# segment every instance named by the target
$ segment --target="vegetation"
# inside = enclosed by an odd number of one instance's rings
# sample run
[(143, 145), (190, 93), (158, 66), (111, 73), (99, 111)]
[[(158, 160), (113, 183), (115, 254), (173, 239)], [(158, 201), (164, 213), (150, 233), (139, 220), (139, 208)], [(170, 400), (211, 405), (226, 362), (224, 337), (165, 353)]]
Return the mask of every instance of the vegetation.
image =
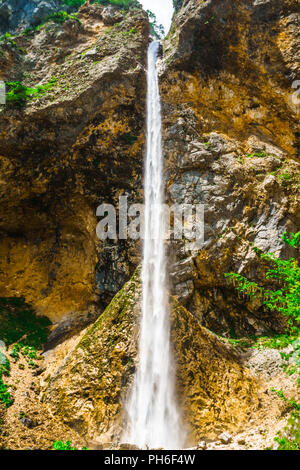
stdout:
[(71, 19), (79, 22), (81, 21), (77, 18), (76, 14), (68, 14), (67, 12), (63, 11), (58, 11), (46, 16), (42, 24), (43, 24), (49, 21), (50, 20), (54, 21), (56, 23), (63, 23), (67, 20)]
[(126, 10), (130, 9), (131, 8), (140, 8), (141, 6), (141, 4), (137, 1), (139, 0), (96, 0), (98, 1), (94, 2), (102, 5), (106, 5), (110, 4), (118, 6)]
[[(72, 441), (65, 441), (67, 442), (59, 441), (55, 441), (52, 446), (52, 450), (80, 450), (75, 447), (72, 447)], [(88, 448), (84, 447), (83, 446), (81, 450), (89, 450)]]
[(76, 8), (78, 8), (83, 5), (86, 1), (87, 0), (63, 0), (63, 3), (69, 6)]
[(6, 357), (4, 353), (0, 350), (0, 403), (3, 403), (6, 408), (8, 408), (13, 402), (10, 392), (8, 392), (8, 388), (6, 384), (3, 381), (2, 377), (5, 376), (9, 376), (10, 370), (10, 366), (9, 361)]
[[(288, 260), (283, 260), (277, 257), (272, 253), (262, 254), (259, 249), (255, 247), (255, 251), (260, 254), (261, 259), (266, 261), (271, 265), (266, 274), (266, 280), (277, 280), (280, 287), (276, 290), (267, 289), (260, 286), (255, 282), (250, 281), (242, 275), (234, 273), (228, 273), (224, 275), (231, 280), (238, 291), (253, 298), (257, 298), (261, 299), (263, 304), (272, 311), (278, 311), (287, 318), (288, 329), (290, 333), (294, 333), (299, 332), (300, 312), (299, 306), (300, 304), (300, 268), (297, 260), (291, 258)], [(284, 233), (282, 239), (289, 245), (299, 250), (300, 246), (300, 231), (296, 234), (291, 234), (291, 238), (288, 238), (287, 233)]]
[[(23, 298), (12, 297), (10, 298), (0, 298), (0, 339), (7, 346), (14, 344), (9, 356), (17, 362), (21, 353), (26, 359), (29, 366), (33, 368), (37, 367), (33, 360), (37, 358), (37, 354), (36, 350), (39, 349), (46, 340), (48, 335), (48, 328), (50, 321), (45, 317), (37, 317), (31, 307), (27, 304)], [(13, 400), (7, 386), (3, 381), (3, 376), (9, 376), (10, 372), (10, 364), (8, 359), (4, 353), (0, 350), (0, 400), (6, 408), (12, 405)], [(24, 366), (20, 364), (20, 369), (24, 369)], [(16, 342), (22, 339), (22, 344)]]
[(15, 104), (20, 107), (25, 105), (26, 102), (34, 98), (38, 98), (44, 95), (57, 84), (57, 80), (54, 76), (50, 81), (43, 85), (40, 85), (35, 88), (28, 87), (24, 85), (19, 81), (11, 82), (5, 82), (7, 87), (6, 98), (6, 102), (11, 102)]
[(163, 38), (165, 35), (165, 31), (163, 25), (157, 23), (157, 19), (155, 14), (149, 10), (146, 10), (146, 12), (149, 18), (150, 31), (150, 35), (158, 39), (161, 38)]
[[(234, 273), (229, 273), (225, 275), (234, 283), (236, 289), (244, 295), (261, 299), (263, 304), (272, 311), (277, 311), (287, 318), (288, 334), (282, 335), (277, 335), (270, 338), (266, 337), (254, 340), (252, 347), (271, 347), (284, 348), (291, 344), (291, 350), (289, 353), (281, 352), (281, 358), (288, 362), (282, 366), (287, 375), (300, 374), (300, 344), (299, 333), (300, 311), (299, 307), (300, 303), (300, 268), (297, 260), (291, 258), (288, 260), (283, 260), (277, 257), (272, 253), (263, 254), (259, 249), (254, 247), (257, 254), (259, 254), (261, 259), (267, 262), (270, 266), (266, 274), (266, 279), (275, 280), (278, 284), (278, 288), (273, 290), (264, 288), (242, 276)], [(271, 390), (293, 410), (290, 414), (287, 426), (279, 432), (275, 440), (278, 443), (277, 450), (300, 450), (300, 430), (299, 426), (300, 410), (300, 404), (294, 399), (287, 398), (282, 390), (277, 390), (273, 388)], [(282, 235), (282, 240), (289, 245), (299, 250), (300, 248), (300, 232), (293, 234), (293, 232), (289, 238), (286, 232)], [(290, 364), (290, 359), (292, 359), (293, 365)], [(300, 384), (300, 380), (298, 376), (298, 384)]]
[(283, 430), (279, 432), (275, 440), (279, 444), (276, 450), (300, 450), (300, 428), (299, 424), (300, 416), (300, 411), (295, 411), (290, 414), (287, 425)]
[(268, 348), (273, 349), (282, 349), (287, 347), (292, 344), (293, 345), (298, 344), (298, 335), (282, 334), (275, 334), (268, 336), (259, 336), (251, 335), (245, 338), (229, 338), (225, 340), (234, 346), (238, 346), (243, 348), (258, 349), (264, 349)]
[(22, 341), (22, 346), (28, 346), (27, 352), (33, 351), (33, 348), (38, 349), (44, 344), (47, 339), (48, 333), (48, 328), (51, 323), (49, 319), (45, 317), (38, 317), (30, 306), (23, 298), (12, 297), (8, 298), (0, 298), (0, 338), (7, 346)]

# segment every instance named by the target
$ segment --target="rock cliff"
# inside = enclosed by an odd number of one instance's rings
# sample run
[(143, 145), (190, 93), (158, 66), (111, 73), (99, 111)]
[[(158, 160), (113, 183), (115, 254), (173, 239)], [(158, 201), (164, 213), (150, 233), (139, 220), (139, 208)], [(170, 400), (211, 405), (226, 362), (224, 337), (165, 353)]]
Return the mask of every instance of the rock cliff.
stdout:
[(94, 304), (105, 305), (130, 277), (137, 263), (133, 248), (124, 243), (117, 246), (107, 243), (104, 247), (96, 237), (96, 207), (104, 202), (117, 205), (119, 194), (126, 194), (133, 199), (140, 188), (143, 162), (145, 91), (145, 64), (149, 32), (147, 14), (137, 9), (124, 14), (119, 11), (108, 20), (106, 8), (96, 4), (80, 8), (77, 19), (69, 19), (62, 23), (48, 22), (42, 28), (14, 38), (2, 41), (0, 58), (1, 78), (13, 83), (17, 82), (38, 92), (25, 102), (8, 102), (0, 118), (1, 212), (0, 216), (1, 244), (1, 296), (24, 296), (39, 311), (45, 313), (53, 320), (59, 320), (68, 314), (76, 315), (83, 311), (92, 314)]
[(259, 303), (254, 304), (237, 298), (236, 293), (226, 284), (224, 273), (234, 271), (264, 282), (257, 256), (253, 250), (253, 244), (264, 252), (271, 251), (283, 256), (296, 255), (292, 250), (287, 250), (280, 240), (283, 231), (296, 231), (299, 226), (299, 105), (296, 101), (293, 85), (297, 77), (296, 52), (299, 48), (299, 3), (292, 1), (191, 1), (178, 2), (181, 7), (175, 15), (171, 29), (164, 43), (164, 59), (161, 65), (161, 88), (164, 110), (165, 149), (167, 164), (168, 196), (171, 203), (205, 204), (205, 242), (201, 250), (193, 256), (184, 253), (180, 244), (173, 245), (174, 264), (170, 268), (176, 295), (204, 324), (215, 331), (254, 334), (281, 329), (279, 319), (268, 314)]
[[(0, 33), (7, 33), (0, 39), (0, 80), (6, 80), (7, 102), (0, 110), (0, 297), (24, 297), (37, 313), (47, 315), (55, 323), (43, 356), (32, 403), (47, 416), (47, 437), (51, 432), (51, 418), (58, 430), (62, 422), (72, 438), (86, 439), (85, 445), (119, 445), (123, 416), (123, 401), (130, 387), (136, 366), (141, 287), (137, 268), (141, 259), (141, 246), (137, 241), (100, 241), (96, 235), (96, 208), (104, 202), (118, 206), (119, 195), (128, 196), (128, 203), (143, 201), (143, 165), (145, 140), (146, 57), (149, 40), (148, 16), (140, 7), (127, 10), (86, 2), (75, 15), (62, 2), (50, 1), (15, 2), (6, 0), (0, 3)], [(177, 0), (171, 29), (162, 46), (159, 68), (162, 105), (167, 199), (169, 204), (203, 204), (205, 208), (205, 241), (197, 252), (188, 251), (184, 242), (171, 242), (168, 246), (173, 346), (177, 369), (177, 392), (184, 419), (188, 426), (188, 444), (204, 439), (215, 439), (224, 429), (234, 434), (246, 432), (256, 424), (258, 434), (267, 426), (272, 440), (286, 410), (280, 400), (270, 394), (270, 383), (280, 389), (284, 381), (280, 354), (232, 348), (226, 339), (283, 332), (286, 324), (281, 316), (266, 309), (260, 301), (238, 295), (223, 275), (231, 271), (242, 274), (264, 286), (275, 286), (265, 276), (265, 267), (257, 253), (271, 251), (284, 258), (295, 255), (295, 250), (281, 242), (282, 233), (299, 231), (299, 102), (297, 93), (300, 2), (289, 0)], [(15, 407), (8, 416), (13, 424), (13, 415), (26, 407), (18, 388)], [(66, 15), (41, 20), (58, 8), (65, 9)], [(18, 367), (13, 365), (13, 376), (16, 389), (20, 381)], [(33, 372), (27, 368), (23, 373), (29, 389)], [(12, 443), (8, 444), (22, 449), (22, 439)], [(49, 437), (39, 445), (49, 448)], [(293, 383), (290, 388), (290, 399), (294, 392)], [(32, 437), (24, 439), (31, 445)]]

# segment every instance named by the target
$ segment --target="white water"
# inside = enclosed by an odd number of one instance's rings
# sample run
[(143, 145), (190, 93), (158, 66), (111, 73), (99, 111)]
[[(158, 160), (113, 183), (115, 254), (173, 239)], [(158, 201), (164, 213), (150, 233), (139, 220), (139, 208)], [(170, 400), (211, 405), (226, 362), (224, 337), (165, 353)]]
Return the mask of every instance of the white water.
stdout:
[(139, 363), (134, 382), (132, 393), (127, 405), (128, 422), (123, 441), (136, 445), (140, 448), (155, 448), (176, 449), (182, 448), (179, 413), (176, 404), (174, 385), (175, 382), (170, 349), (170, 329), (166, 282), (166, 259), (164, 243), (164, 234), (165, 226), (163, 210), (164, 195), (161, 110), (157, 70), (156, 64), (159, 42), (154, 42), (149, 45), (148, 56), (148, 69), (147, 84), (148, 88), (147, 103), (147, 154), (145, 168), (145, 225), (143, 262), (142, 273), (143, 296), (142, 301), (142, 315), (139, 350)]

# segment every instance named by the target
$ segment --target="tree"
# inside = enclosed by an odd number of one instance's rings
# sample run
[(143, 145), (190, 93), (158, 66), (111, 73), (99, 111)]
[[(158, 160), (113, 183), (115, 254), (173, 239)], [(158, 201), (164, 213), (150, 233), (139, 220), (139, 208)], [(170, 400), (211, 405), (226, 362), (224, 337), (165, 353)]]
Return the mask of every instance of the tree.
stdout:
[(146, 10), (147, 15), (148, 14), (150, 26), (150, 35), (156, 38), (157, 39), (159, 39), (165, 36), (165, 31), (163, 25), (157, 23), (157, 19), (155, 14), (149, 10)]

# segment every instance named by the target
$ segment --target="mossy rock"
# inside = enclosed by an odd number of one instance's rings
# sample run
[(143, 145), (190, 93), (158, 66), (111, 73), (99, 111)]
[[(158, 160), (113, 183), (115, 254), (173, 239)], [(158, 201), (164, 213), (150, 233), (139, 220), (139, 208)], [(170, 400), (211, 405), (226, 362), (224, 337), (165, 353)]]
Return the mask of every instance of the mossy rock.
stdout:
[[(141, 310), (141, 288), (138, 270), (132, 278), (115, 297), (105, 311), (73, 348), (52, 376), (43, 393), (43, 400), (49, 404), (53, 412), (87, 438), (100, 440), (104, 442), (119, 442), (124, 423), (124, 401), (131, 387), (136, 366), (139, 325)], [(190, 429), (190, 441), (197, 441), (205, 432), (207, 436), (215, 436), (215, 423), (230, 431), (237, 430), (246, 423), (252, 411), (256, 410), (259, 404), (257, 383), (239, 363), (239, 358), (233, 348), (224, 344), (214, 335), (200, 325), (190, 312), (180, 305), (176, 300), (171, 299), (171, 334), (177, 368), (177, 387), (179, 402), (184, 421)]]

